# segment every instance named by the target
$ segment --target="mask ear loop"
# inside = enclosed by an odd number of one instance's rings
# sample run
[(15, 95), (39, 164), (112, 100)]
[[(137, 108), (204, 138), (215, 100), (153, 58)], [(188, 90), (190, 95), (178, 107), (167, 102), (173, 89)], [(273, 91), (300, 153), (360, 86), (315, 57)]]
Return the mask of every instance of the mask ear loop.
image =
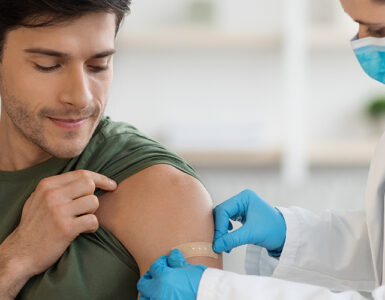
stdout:
[(187, 258), (196, 257), (210, 257), (215, 259), (219, 258), (218, 254), (213, 251), (212, 248), (212, 243), (202, 242), (192, 242), (188, 243), (182, 244), (174, 248), (175, 249), (179, 249), (187, 260)]

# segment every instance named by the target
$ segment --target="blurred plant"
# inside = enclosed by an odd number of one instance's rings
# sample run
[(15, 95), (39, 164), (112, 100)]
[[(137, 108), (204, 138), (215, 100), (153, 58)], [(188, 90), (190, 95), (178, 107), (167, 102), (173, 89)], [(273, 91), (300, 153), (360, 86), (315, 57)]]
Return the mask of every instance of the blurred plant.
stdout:
[(369, 103), (367, 107), (367, 111), (370, 117), (374, 119), (378, 119), (382, 117), (385, 117), (385, 95), (379, 95), (381, 96), (374, 97)]
[(189, 5), (188, 10), (188, 14), (190, 21), (194, 22), (195, 23), (209, 23), (212, 21), (213, 17), (214, 9), (212, 0), (192, 0)]
[(369, 116), (374, 126), (375, 132), (378, 135), (382, 135), (385, 130), (385, 95), (378, 95), (380, 96), (373, 97), (369, 102), (366, 108), (367, 115)]

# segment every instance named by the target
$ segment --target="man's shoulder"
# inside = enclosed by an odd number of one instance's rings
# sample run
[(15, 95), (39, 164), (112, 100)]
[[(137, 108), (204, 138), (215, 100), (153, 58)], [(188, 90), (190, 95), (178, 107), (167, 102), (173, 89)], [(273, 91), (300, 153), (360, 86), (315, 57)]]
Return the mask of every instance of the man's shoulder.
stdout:
[(164, 153), (169, 153), (176, 157), (176, 154), (171, 151), (155, 139), (151, 138), (132, 125), (124, 122), (119, 122), (113, 121), (108, 117), (103, 117), (86, 148), (84, 151), (109, 153), (113, 156), (135, 151), (136, 155), (143, 154), (143, 152), (155, 154), (160, 150)]
[(134, 126), (125, 122), (117, 121), (113, 121), (109, 116), (104, 116), (101, 120), (89, 142), (88, 146), (96, 144), (100, 144), (104, 145), (109, 143), (113, 143), (117, 141), (124, 142), (133, 142), (141, 140), (151, 140), (151, 142), (156, 143), (156, 141), (151, 139), (141, 132)]
[(104, 175), (113, 179), (119, 183), (125, 179), (147, 168), (155, 165), (164, 164), (170, 165), (192, 176), (197, 178), (195, 171), (178, 155), (157, 141), (144, 134), (132, 125), (122, 122), (114, 122), (108, 117), (103, 117), (92, 138), (80, 157), (79, 156), (77, 167), (83, 169), (87, 169)]

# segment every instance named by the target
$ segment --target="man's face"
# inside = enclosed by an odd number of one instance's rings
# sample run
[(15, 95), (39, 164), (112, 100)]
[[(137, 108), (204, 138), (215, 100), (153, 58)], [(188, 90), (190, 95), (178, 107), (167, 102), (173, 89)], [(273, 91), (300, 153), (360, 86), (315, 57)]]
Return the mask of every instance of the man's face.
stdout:
[(362, 38), (370, 36), (377, 37), (385, 37), (385, 1), (382, 3), (376, 2), (373, 0), (341, 0), (342, 5), (344, 9), (359, 25), (359, 38)]
[(66, 158), (74, 157), (80, 154), (88, 143), (92, 134), (99, 122), (105, 107), (112, 78), (112, 55), (114, 51), (115, 26), (115, 15), (107, 13), (92, 13), (66, 23), (51, 26), (35, 28), (19, 28), (10, 32), (7, 36), (0, 69), (0, 93), (2, 100), (1, 118), (7, 129), (7, 135), (15, 138), (19, 137), (23, 144), (57, 157)]

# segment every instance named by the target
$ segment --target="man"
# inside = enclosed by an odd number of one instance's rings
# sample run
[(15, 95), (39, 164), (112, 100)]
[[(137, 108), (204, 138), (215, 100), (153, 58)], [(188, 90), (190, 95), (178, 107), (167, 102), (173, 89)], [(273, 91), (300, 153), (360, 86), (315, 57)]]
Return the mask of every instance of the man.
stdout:
[[(328, 212), (318, 215), (300, 208), (273, 208), (252, 191), (247, 190), (218, 206), (214, 210), (216, 227), (214, 247), (216, 252), (230, 251), (235, 247), (249, 243), (246, 265), (249, 274), (272, 276), (245, 276), (188, 264), (179, 251), (173, 250), (169, 256), (164, 256), (157, 260), (137, 284), (144, 299), (158, 300), (169, 299), (196, 299), (200, 300), (217, 299), (252, 299), (277, 300), (294, 299), (298, 300), (359, 299), (385, 299), (384, 226), (385, 168), (385, 135), (380, 141), (371, 165), (366, 195), (366, 213), (354, 212)], [(357, 58), (365, 72), (374, 79), (385, 84), (385, 0), (341, 0), (344, 10), (360, 25), (358, 34), (351, 43)], [(232, 228), (229, 219), (242, 221), (243, 225), (239, 230), (228, 233)], [(287, 279), (303, 283), (288, 282), (281, 279)]]
[[(0, 299), (137, 299), (136, 283), (155, 259), (178, 245), (190, 242), (211, 242), (214, 235), (212, 208), (210, 198), (194, 171), (180, 158), (127, 124), (113, 122), (103, 115), (112, 78), (112, 69), (115, 37), (123, 17), (129, 10), (130, 0), (94, 0), (72, 1), (50, 0), (0, 0), (0, 83), (1, 105), (0, 134)], [(221, 268), (221, 260), (208, 257), (192, 257), (189, 262)]]

